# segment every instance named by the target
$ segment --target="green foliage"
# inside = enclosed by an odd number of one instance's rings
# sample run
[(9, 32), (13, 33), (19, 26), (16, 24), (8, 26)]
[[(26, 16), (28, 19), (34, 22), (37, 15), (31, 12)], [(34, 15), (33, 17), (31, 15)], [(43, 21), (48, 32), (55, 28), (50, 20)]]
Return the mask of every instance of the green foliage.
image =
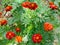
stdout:
[[(21, 6), (22, 2), (26, 1), (24, 0), (8, 0), (10, 1), (6, 0), (3, 0), (1, 3), (4, 8), (6, 5), (12, 5), (13, 7), (13, 9), (11, 11), (13, 17), (6, 19), (8, 20), (8, 24), (4, 26), (0, 26), (0, 37), (4, 38), (1, 40), (0, 41), (0, 45), (10, 45), (10, 43), (14, 44), (15, 42), (14, 41), (16, 40), (13, 39), (10, 41), (5, 38), (5, 36), (6, 32), (11, 30), (12, 31), (13, 31), (18, 35), (24, 36), (28, 34), (29, 40), (26, 44), (22, 42), (20, 45), (53, 45), (54, 37), (54, 32), (52, 31), (48, 32), (44, 31), (44, 30), (43, 26), (44, 22), (51, 22), (54, 26), (54, 28), (57, 28), (59, 25), (59, 20), (57, 18), (59, 14), (60, 14), (58, 10), (51, 10), (48, 6), (48, 2), (46, 5), (46, 2), (41, 1), (43, 0), (30, 0), (28, 1), (35, 2), (38, 4), (38, 8), (35, 10), (26, 9)], [(37, 44), (33, 43), (32, 40), (32, 35), (36, 33), (40, 33), (42, 35), (43, 39), (41, 42), (42, 43)], [(15, 30), (15, 26), (14, 28), (13, 24), (16, 23), (19, 25), (16, 27), (20, 27), (22, 31), (20, 33), (16, 33)], [(58, 5), (57, 1), (58, 2), (60, 1), (58, 0), (59, 1), (54, 0), (51, 1), (53, 1)], [(60, 7), (60, 2), (59, 5)]]

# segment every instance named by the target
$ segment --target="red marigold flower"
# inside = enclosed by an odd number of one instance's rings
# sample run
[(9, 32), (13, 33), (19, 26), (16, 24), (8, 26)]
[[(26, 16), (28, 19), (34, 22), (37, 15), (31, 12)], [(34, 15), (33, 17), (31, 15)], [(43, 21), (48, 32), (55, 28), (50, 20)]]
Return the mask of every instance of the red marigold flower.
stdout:
[(30, 3), (29, 7), (28, 5), (29, 9), (34, 10), (39, 6), (35, 3), (33, 2), (31, 3)]
[(50, 5), (50, 8), (53, 9), (53, 10), (59, 8), (55, 5)]
[(0, 12), (0, 17), (2, 17), (2, 12)]
[(15, 30), (17, 31), (15, 32), (20, 32), (21, 31), (19, 27), (18, 26)]
[(8, 6), (4, 9), (7, 11), (11, 11), (12, 7), (13, 6)]
[(36, 43), (40, 43), (42, 41), (42, 37), (41, 34), (34, 34), (32, 37), (33, 42)]
[(45, 22), (44, 25), (44, 30), (49, 31), (53, 30), (53, 25), (48, 22)]
[(28, 2), (23, 2), (22, 5), (23, 7), (28, 8), (28, 7), (30, 4), (30, 2), (26, 1)]
[(2, 12), (0, 12), (0, 15), (2, 15)]
[(54, 2), (49, 2), (49, 5), (54, 5)]
[(10, 40), (14, 37), (15, 37), (15, 33), (11, 31), (8, 31), (6, 34), (6, 38)]
[(1, 25), (6, 25), (7, 24), (7, 20), (2, 20), (1, 23)]

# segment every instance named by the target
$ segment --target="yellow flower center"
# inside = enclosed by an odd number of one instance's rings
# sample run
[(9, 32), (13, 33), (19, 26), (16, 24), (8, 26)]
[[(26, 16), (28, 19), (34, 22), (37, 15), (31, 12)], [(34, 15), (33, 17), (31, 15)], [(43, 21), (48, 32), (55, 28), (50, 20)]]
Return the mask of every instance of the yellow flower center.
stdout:
[(36, 38), (37, 39), (39, 39), (38, 35)]
[(11, 35), (11, 33), (8, 34)]
[(32, 4), (32, 8), (34, 5), (35, 4)]

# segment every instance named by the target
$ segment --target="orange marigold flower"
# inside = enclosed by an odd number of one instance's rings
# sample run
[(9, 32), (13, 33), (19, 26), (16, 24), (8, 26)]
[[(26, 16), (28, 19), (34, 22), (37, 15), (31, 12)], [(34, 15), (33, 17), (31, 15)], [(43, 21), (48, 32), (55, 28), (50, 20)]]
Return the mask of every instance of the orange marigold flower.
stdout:
[(45, 22), (44, 25), (44, 30), (49, 31), (53, 30), (53, 25), (51, 23), (47, 22)]
[(22, 37), (20, 36), (16, 36), (15, 38), (16, 42), (20, 43), (21, 41), (22, 43)]

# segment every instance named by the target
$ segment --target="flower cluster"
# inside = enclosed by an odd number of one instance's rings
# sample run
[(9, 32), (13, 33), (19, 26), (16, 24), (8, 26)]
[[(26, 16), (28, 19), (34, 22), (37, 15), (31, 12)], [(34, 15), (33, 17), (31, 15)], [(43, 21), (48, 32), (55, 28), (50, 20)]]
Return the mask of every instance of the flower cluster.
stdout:
[(23, 2), (22, 5), (24, 8), (28, 8), (32, 10), (34, 10), (39, 6), (34, 2)]
[(49, 7), (54, 10), (59, 8), (52, 2), (49, 2)]

